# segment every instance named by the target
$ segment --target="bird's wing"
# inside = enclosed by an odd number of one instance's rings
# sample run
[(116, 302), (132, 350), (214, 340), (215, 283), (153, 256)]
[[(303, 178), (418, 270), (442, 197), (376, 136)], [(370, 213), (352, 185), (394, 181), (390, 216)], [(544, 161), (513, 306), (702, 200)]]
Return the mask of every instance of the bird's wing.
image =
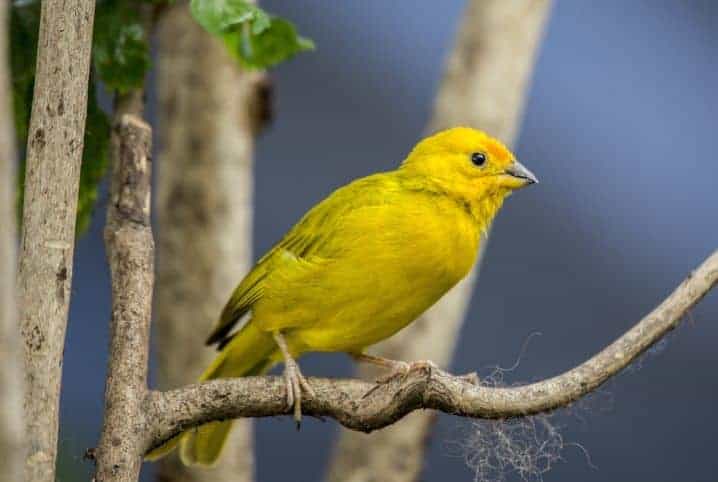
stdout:
[(350, 212), (360, 208), (385, 202), (382, 195), (396, 187), (396, 182), (390, 177), (384, 174), (377, 174), (353, 182), (337, 190), (313, 208), (274, 246), (257, 263), (236, 288), (224, 308), (210, 335), (206, 341), (208, 345), (218, 343), (220, 350), (240, 330), (250, 321), (248, 317), (243, 324), (238, 324), (244, 316), (263, 295), (266, 279), (275, 270), (294, 270), (300, 263), (306, 266), (306, 261), (313, 257), (326, 257), (329, 243), (341, 225), (341, 220)]

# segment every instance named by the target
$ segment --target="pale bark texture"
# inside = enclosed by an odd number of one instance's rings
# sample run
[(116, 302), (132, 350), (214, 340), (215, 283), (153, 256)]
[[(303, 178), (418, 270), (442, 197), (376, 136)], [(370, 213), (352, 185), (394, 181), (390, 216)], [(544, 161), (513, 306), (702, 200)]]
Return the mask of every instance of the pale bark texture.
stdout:
[[(368, 432), (391, 425), (414, 410), (431, 409), (454, 415), (477, 418), (500, 419), (543, 413), (565, 406), (594, 390), (628, 365), (678, 325), (685, 316), (718, 282), (718, 251), (715, 251), (682, 282), (667, 298), (622, 336), (585, 362), (560, 375), (527, 385), (510, 387), (496, 387), (481, 385), (475, 375), (453, 376), (427, 363), (419, 363), (404, 377), (396, 377), (385, 384), (377, 385), (365, 381), (316, 378), (308, 379), (316, 394), (303, 400), (303, 413), (307, 416), (331, 417), (352, 430)], [(286, 405), (286, 385), (282, 377), (246, 377), (216, 380), (165, 392), (150, 392), (148, 399), (145, 450), (156, 446), (181, 432), (210, 421), (241, 417), (259, 417), (289, 414), (292, 408)], [(379, 480), (394, 480), (389, 474)]]
[(8, 48), (8, 33), (9, 9), (6, 3), (0, 6), (0, 440), (0, 453), (3, 459), (0, 465), (0, 481), (13, 481), (22, 482), (25, 453), (23, 430), (23, 378), (22, 345), (18, 323), (16, 296), (16, 246), (17, 238), (15, 206), (16, 174), (16, 150), (13, 125), (9, 71)]
[(105, 236), (105, 240), (112, 281), (112, 317), (110, 323), (110, 340), (109, 359), (105, 393), (105, 405), (102, 435), (96, 451), (96, 482), (131, 482), (137, 480), (142, 462), (141, 446), (145, 437), (146, 413), (144, 403), (146, 399), (152, 295), (154, 276), (154, 246), (150, 224), (151, 160), (151, 128), (142, 120), (140, 92), (133, 92), (130, 97), (122, 99), (116, 108), (111, 139), (113, 168)]
[(76, 213), (87, 104), (87, 95), (94, 8), (94, 0), (47, 0), (42, 3), (34, 94), (28, 137), (22, 234), (20, 247), (18, 283), (21, 331), (24, 339), (25, 376), (25, 423), (29, 452), (25, 468), (25, 479), (35, 482), (54, 482), (57, 445), (59, 399), (61, 381), (62, 359), (71, 289)]
[[(260, 126), (265, 108), (266, 79), (263, 73), (242, 71), (220, 40), (204, 31), (191, 16), (186, 5), (179, 4), (165, 10), (158, 25), (159, 51), (158, 71), (160, 148), (157, 187), (158, 247), (157, 284), (155, 292), (156, 348), (159, 384), (162, 389), (176, 388), (195, 382), (217, 353), (203, 343), (234, 287), (250, 267), (252, 239), (253, 148), (255, 132)], [(252, 424), (250, 419), (236, 421), (220, 462), (210, 469), (185, 467), (174, 454), (159, 462), (158, 481), (173, 482), (250, 482), (254, 475)]]
[[(464, 13), (453, 50), (450, 55), (435, 103), (433, 116), (428, 125), (429, 132), (458, 125), (465, 125), (481, 129), (511, 145), (515, 140), (521, 122), (524, 104), (536, 55), (550, 8), (550, 0), (470, 0)], [(416, 413), (394, 426), (368, 437), (360, 433), (342, 432), (331, 462), (327, 479), (332, 482), (364, 482), (384, 480), (407, 482), (418, 480), (426, 446), (435, 417), (434, 413)], [(458, 334), (464, 320), (485, 245), (485, 240), (475, 269), (459, 284), (426, 313), (400, 333), (378, 346), (371, 352), (388, 358), (410, 361), (428, 358), (444, 368), (451, 362)], [(375, 377), (378, 372), (371, 366), (362, 366), (359, 370), (360, 378)]]

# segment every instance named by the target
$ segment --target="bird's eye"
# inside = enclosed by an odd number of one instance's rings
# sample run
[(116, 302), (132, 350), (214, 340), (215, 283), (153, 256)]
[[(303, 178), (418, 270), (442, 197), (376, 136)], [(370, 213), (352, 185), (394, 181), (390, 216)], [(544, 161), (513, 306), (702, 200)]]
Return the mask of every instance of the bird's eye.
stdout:
[(483, 166), (485, 163), (487, 159), (485, 154), (480, 152), (475, 152), (471, 154), (471, 160), (473, 164), (479, 167)]

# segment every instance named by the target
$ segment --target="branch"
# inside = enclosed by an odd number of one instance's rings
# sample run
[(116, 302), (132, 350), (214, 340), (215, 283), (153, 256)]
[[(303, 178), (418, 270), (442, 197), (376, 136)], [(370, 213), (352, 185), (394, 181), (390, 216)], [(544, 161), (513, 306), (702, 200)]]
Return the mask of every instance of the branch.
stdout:
[(97, 464), (95, 480), (99, 482), (128, 482), (137, 480), (141, 464), (140, 441), (144, 438), (145, 414), (143, 404), (145, 399), (149, 352), (149, 338), (154, 270), (154, 247), (150, 223), (151, 128), (139, 116), (137, 110), (141, 109), (140, 92), (133, 92), (123, 105), (118, 105), (115, 124), (112, 134), (112, 157), (114, 165), (105, 236), (112, 281), (112, 311), (109, 362), (105, 393), (105, 405), (103, 429), (96, 455)]
[[(715, 251), (656, 308), (625, 334), (586, 362), (563, 374), (543, 381), (522, 386), (502, 388), (481, 386), (469, 377), (456, 377), (428, 365), (412, 371), (402, 380), (394, 380), (366, 395), (375, 385), (364, 381), (315, 378), (309, 380), (318, 396), (303, 400), (303, 412), (307, 415), (333, 418), (349, 429), (368, 432), (388, 426), (416, 409), (433, 409), (459, 416), (494, 419), (517, 417), (550, 411), (567, 405), (592, 391), (628, 365), (647, 349), (679, 324), (682, 318), (718, 281), (718, 251)], [(288, 414), (283, 378), (275, 377), (250, 377), (217, 380), (167, 392), (150, 392), (148, 402), (148, 426), (146, 449), (153, 448), (181, 432), (211, 421), (242, 417), (262, 417)]]
[(54, 482), (57, 447), (59, 402), (64, 344), (71, 290), (77, 203), (87, 107), (90, 57), (95, 0), (45, 0), (42, 4), (38, 43), (37, 66), (27, 148), (22, 232), (19, 257), (18, 296), (21, 329), (24, 340), (25, 375), (25, 429), (29, 451), (25, 469), (25, 479), (34, 482)]

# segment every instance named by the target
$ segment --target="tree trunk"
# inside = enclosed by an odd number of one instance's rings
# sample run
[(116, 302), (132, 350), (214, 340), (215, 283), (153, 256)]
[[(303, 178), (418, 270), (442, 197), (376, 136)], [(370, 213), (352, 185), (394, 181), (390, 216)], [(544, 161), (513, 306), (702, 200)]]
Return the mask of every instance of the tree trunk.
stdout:
[[(468, 5), (436, 99), (433, 116), (428, 127), (429, 132), (457, 125), (467, 125), (482, 129), (511, 145), (514, 141), (521, 121), (524, 102), (537, 49), (550, 7), (550, 0), (471, 0)], [(413, 481), (419, 477), (430, 430), (435, 419), (435, 413), (413, 413), (400, 423), (369, 436), (357, 432), (343, 431), (331, 462), (327, 479), (332, 482), (361, 482), (391, 480), (396, 482)], [(481, 257), (481, 252), (477, 266), (468, 277), (447, 294), (444, 298), (401, 333), (377, 347), (376, 354), (393, 359), (408, 360), (429, 359), (444, 367), (450, 363), (458, 335), (469, 303)], [(375, 377), (378, 373), (370, 367), (361, 366), (359, 377)]]
[[(241, 71), (221, 42), (204, 31), (191, 17), (186, 6), (181, 4), (168, 8), (159, 23), (159, 66), (158, 71), (160, 148), (157, 185), (158, 255), (156, 298), (156, 345), (161, 389), (175, 388), (195, 381), (217, 353), (202, 345), (231, 291), (250, 266), (252, 238), (252, 165), (254, 136), (261, 123), (264, 110), (264, 77), (262, 73)], [(175, 482), (206, 481), (244, 482), (254, 480), (252, 422), (246, 419), (237, 421), (220, 464), (210, 469), (185, 468), (175, 456), (161, 460), (158, 480)]]
[(45, 0), (42, 4), (34, 94), (28, 137), (22, 234), (21, 238), (18, 281), (21, 330), (23, 334), (26, 371), (25, 384), (25, 428), (30, 449), (25, 467), (26, 480), (36, 482), (54, 482), (57, 444), (59, 399), (64, 341), (71, 290), (76, 213), (87, 104), (87, 95), (93, 20), (95, 2), (91, 0)]
[(2, 229), (0, 233), (0, 388), (0, 453), (4, 459), (0, 467), (0, 480), (21, 482), (23, 478), (24, 452), (23, 436), (22, 377), (23, 370), (21, 354), (21, 340), (17, 322), (16, 287), (16, 217), (15, 213), (16, 165), (16, 152), (13, 125), (9, 71), (8, 46), (9, 4), (5, 3), (0, 8), (0, 225)]

